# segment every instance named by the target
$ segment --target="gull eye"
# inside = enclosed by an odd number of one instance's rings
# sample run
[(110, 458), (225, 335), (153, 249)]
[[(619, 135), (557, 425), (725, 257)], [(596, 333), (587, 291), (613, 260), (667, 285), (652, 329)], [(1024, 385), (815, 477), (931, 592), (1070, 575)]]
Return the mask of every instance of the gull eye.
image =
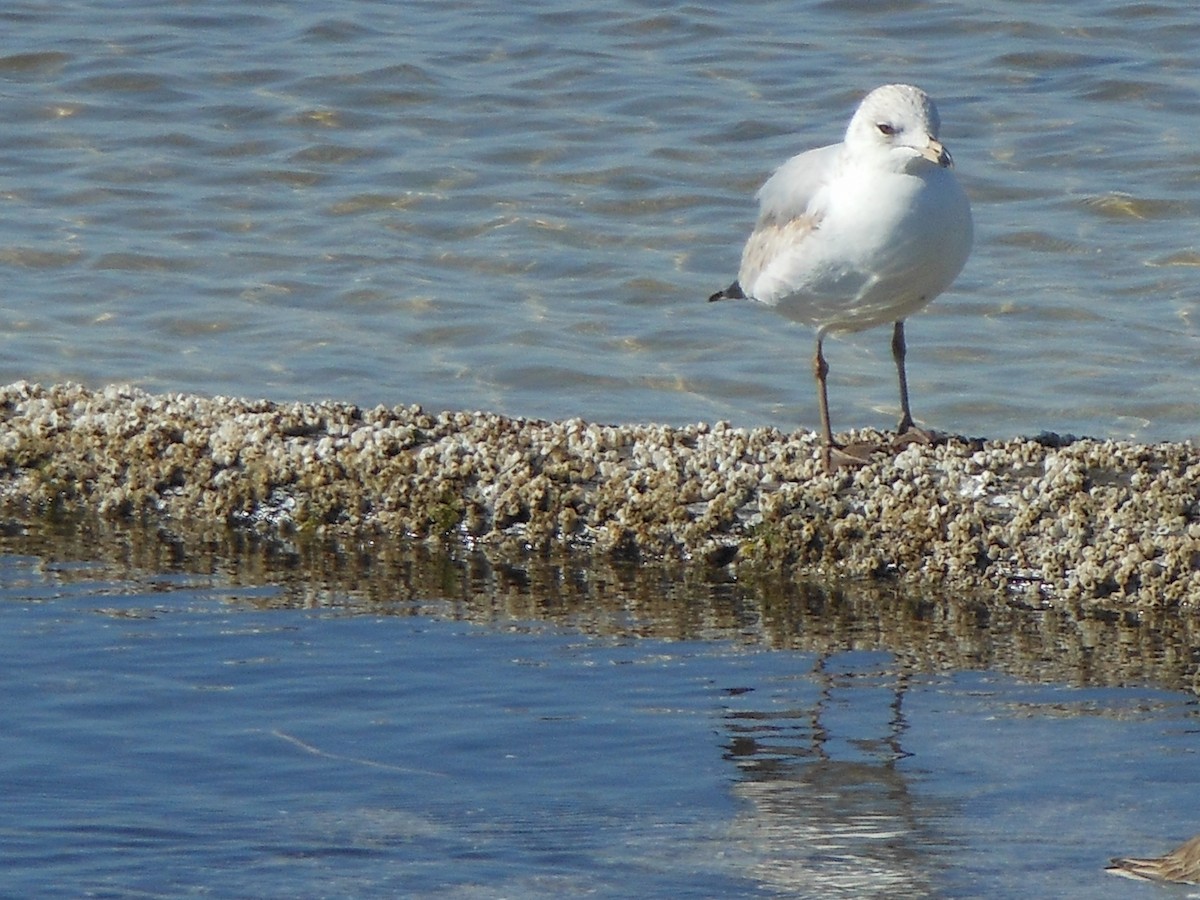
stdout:
[(880, 133), (886, 136), (894, 136), (897, 132), (896, 127), (886, 122), (877, 123), (877, 127)]

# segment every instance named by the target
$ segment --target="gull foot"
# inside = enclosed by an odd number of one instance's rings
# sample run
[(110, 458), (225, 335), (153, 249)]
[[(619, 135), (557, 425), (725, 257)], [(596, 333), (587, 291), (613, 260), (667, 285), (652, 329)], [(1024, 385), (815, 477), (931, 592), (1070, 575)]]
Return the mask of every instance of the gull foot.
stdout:
[(938, 442), (940, 435), (936, 432), (918, 427), (911, 424), (900, 429), (892, 441), (892, 450), (899, 452), (913, 444), (932, 445)]
[(852, 468), (868, 464), (872, 456), (883, 449), (878, 444), (870, 443), (853, 443), (851, 444), (826, 446), (823, 451), (823, 462), (826, 473), (832, 473), (840, 468)]

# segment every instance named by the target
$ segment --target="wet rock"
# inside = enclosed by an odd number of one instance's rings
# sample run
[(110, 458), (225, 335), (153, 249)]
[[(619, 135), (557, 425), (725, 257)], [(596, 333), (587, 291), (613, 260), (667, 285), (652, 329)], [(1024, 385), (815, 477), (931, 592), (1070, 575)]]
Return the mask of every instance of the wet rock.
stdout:
[[(935, 445), (914, 444), (860, 468), (826, 475), (819, 465), (819, 440), (813, 433), (735, 428), (723, 422), (680, 427), (535, 421), (479, 412), (428, 413), (415, 405), (365, 410), (345, 403), (288, 404), (175, 394), (156, 396), (128, 387), (39, 386), (21, 382), (0, 389), (0, 500), (38, 509), (89, 508), (113, 518), (167, 517), (174, 528), (226, 526), (282, 535), (310, 532), (378, 539), (391, 536), (543, 551), (562, 546), (620, 557), (692, 559), (749, 572), (758, 567), (810, 577), (897, 580), (935, 592), (990, 590), (1036, 604), (1090, 601), (1123, 606), (1200, 606), (1200, 454), (1192, 444), (1141, 445), (1044, 434), (1032, 439), (985, 441), (952, 438)], [(866, 430), (848, 438), (878, 445), (887, 436)]]

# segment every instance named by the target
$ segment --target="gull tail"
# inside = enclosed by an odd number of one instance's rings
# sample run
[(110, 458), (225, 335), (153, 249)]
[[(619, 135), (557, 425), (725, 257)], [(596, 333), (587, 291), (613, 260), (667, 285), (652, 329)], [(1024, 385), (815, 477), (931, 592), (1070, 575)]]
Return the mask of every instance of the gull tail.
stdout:
[(708, 302), (712, 302), (729, 299), (747, 299), (738, 281), (736, 280), (727, 287), (713, 294), (708, 298)]

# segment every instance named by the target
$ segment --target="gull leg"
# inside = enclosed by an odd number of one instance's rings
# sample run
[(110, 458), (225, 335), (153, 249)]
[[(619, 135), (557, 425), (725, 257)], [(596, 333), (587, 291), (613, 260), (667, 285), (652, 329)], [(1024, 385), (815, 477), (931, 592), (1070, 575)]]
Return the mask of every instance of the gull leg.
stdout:
[(906, 345), (904, 327), (904, 321), (895, 321), (892, 340), (892, 352), (897, 370), (902, 414), (897, 428), (898, 434), (904, 434), (914, 425), (911, 413), (908, 392), (905, 363), (906, 353)]
[(813, 360), (813, 368), (818, 387), (819, 408), (824, 445), (823, 454), (823, 461), (826, 472), (832, 471), (832, 461), (831, 456), (834, 444), (829, 415), (828, 406), (826, 378), (828, 371), (828, 365), (823, 355), (822, 348), (822, 337), (818, 336), (816, 344), (816, 348)]
[(817, 384), (823, 442), (822, 459), (824, 469), (827, 474), (833, 472), (838, 466), (853, 466), (866, 464), (873, 447), (861, 445), (846, 448), (834, 441), (829, 415), (826, 378), (829, 368), (822, 351), (823, 338), (818, 336), (813, 362), (813, 369)]
[(902, 414), (898, 424), (896, 445), (901, 446), (911, 443), (932, 443), (933, 436), (929, 431), (916, 427), (911, 414), (905, 365), (906, 347), (904, 321), (895, 322), (892, 340), (892, 352), (897, 370)]

